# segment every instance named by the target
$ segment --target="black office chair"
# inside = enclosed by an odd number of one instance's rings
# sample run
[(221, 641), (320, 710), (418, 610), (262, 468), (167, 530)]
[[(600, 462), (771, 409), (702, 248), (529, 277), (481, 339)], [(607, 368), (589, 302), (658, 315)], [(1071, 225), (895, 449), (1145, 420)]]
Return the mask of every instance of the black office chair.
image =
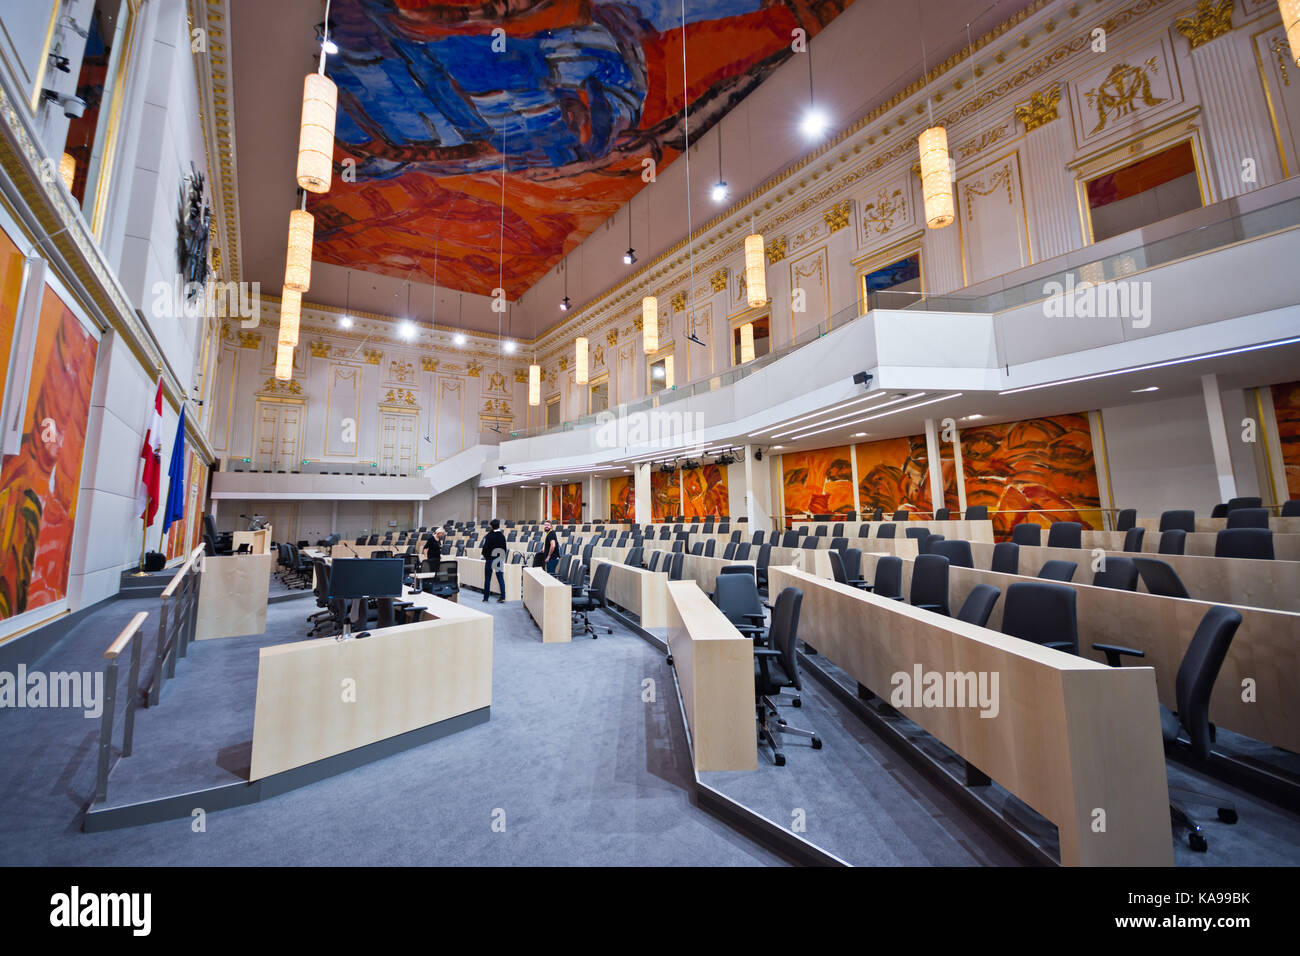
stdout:
[[(1209, 718), (1210, 702), (1216, 680), (1242, 618), (1238, 611), (1224, 606), (1213, 606), (1205, 612), (1181, 661), (1175, 680), (1177, 713), (1159, 704), (1162, 737), (1167, 751), (1178, 748), (1190, 751), (1195, 763), (1203, 766), (1209, 762), (1214, 738), (1214, 727)], [(1189, 830), (1189, 845), (1194, 851), (1205, 852), (1208, 844), (1200, 827), (1182, 806), (1171, 802), (1170, 811), (1172, 825)], [(1212, 798), (1207, 794), (1171, 786), (1170, 790), (1204, 798), (1207, 803), (1216, 806), (1218, 818), (1227, 825), (1237, 823), (1238, 815), (1233, 803)], [(1110, 644), (1093, 644), (1093, 648), (1103, 652), (1111, 666), (1121, 666), (1121, 656), (1145, 657), (1141, 650)], [(1189, 741), (1185, 746), (1179, 739), (1185, 734)]]
[(1136, 527), (1136, 509), (1130, 508), (1120, 510), (1117, 515), (1114, 530), (1126, 532)]
[(989, 618), (1001, 594), (1000, 589), (991, 585), (979, 584), (972, 588), (955, 619), (981, 627), (986, 627)]
[(712, 601), (739, 632), (761, 644), (766, 642), (765, 613), (754, 576), (746, 566), (737, 570), (747, 573), (718, 574)]
[(1158, 530), (1162, 532), (1173, 530), (1180, 530), (1190, 533), (1195, 531), (1195, 512), (1191, 510), (1170, 510), (1162, 513)]
[(988, 510), (987, 506), (973, 506), (967, 508), (964, 519), (969, 521), (984, 520), (988, 520)]
[(704, 550), (704, 543), (699, 541), (698, 541), (691, 545), (690, 552), (691, 556), (703, 556)]
[(1234, 509), (1230, 503), (1226, 525), (1226, 529), (1248, 528), (1269, 529), (1269, 509), (1258, 507), (1239, 507)]
[(738, 528), (736, 531), (732, 532), (729, 542), (734, 544), (738, 544), (742, 542), (742, 531)]
[(1176, 572), (1168, 563), (1153, 558), (1135, 557), (1131, 559), (1138, 570), (1140, 576), (1149, 593), (1167, 597), (1188, 598), (1189, 594)]
[(736, 546), (736, 549), (732, 556), (736, 560), (749, 560), (752, 548), (750, 544), (742, 542)]
[(1048, 560), (1042, 565), (1037, 577), (1041, 580), (1069, 582), (1072, 578), (1078, 565), (1074, 562), (1061, 560)]
[(1002, 620), (1002, 633), (1051, 648), (1077, 654), (1078, 649), (1076, 599), (1076, 591), (1061, 584), (1037, 581), (1012, 583), (1007, 589)]
[(673, 553), (684, 553), (685, 542), (680, 538), (673, 541), (671, 549)]
[(1145, 528), (1135, 526), (1130, 528), (1125, 531), (1125, 537), (1122, 551), (1128, 553), (1141, 553), (1144, 536), (1145, 532)]
[(794, 548), (799, 546), (800, 536), (799, 532), (795, 530), (785, 531), (785, 533), (782, 538), (781, 547)]
[(948, 596), (949, 590), (948, 585), (949, 563), (947, 558), (936, 554), (923, 554), (914, 559), (911, 579), (910, 600), (912, 606), (945, 615), (949, 615)]
[(900, 601), (904, 600), (902, 593), (902, 558), (890, 555), (881, 557), (877, 560), (871, 591), (881, 597)]
[(804, 550), (816, 550), (818, 546), (818, 538), (813, 536), (808, 536), (803, 539), (800, 547)]
[(846, 537), (840, 536), (836, 536), (831, 539), (829, 547), (832, 550), (842, 551), (848, 547), (848, 542)]
[(1012, 530), (1012, 542), (1024, 546), (1041, 546), (1041, 526), (1032, 522), (1023, 522), (1014, 526)]
[(1092, 582), (1093, 586), (1130, 591), (1136, 591), (1138, 576), (1138, 570), (1132, 559), (1111, 555), (1103, 558), (1103, 564), (1102, 569), (1096, 572)]
[(930, 543), (928, 553), (945, 557), (951, 566), (969, 568), (974, 569), (972, 549), (969, 542), (964, 540), (941, 540)]
[(704, 549), (703, 553), (705, 557), (714, 557), (715, 553), (716, 539), (710, 538), (704, 544)]
[(760, 546), (764, 544), (765, 536), (765, 532), (762, 530), (758, 530), (753, 533), (751, 544), (755, 546)]
[(905, 522), (909, 520), (910, 514), (907, 510), (895, 510), (891, 520), (899, 522)]
[(883, 508), (877, 507), (873, 509), (872, 515), (870, 520), (873, 522), (879, 522), (883, 520)]
[(861, 575), (861, 564), (862, 550), (857, 548), (847, 548), (842, 554), (842, 560), (845, 577), (845, 583), (853, 587), (865, 590), (870, 590), (871, 586)]
[(843, 561), (840, 552), (832, 550), (828, 552), (828, 557), (831, 567), (833, 580), (844, 585), (848, 583)]
[(1079, 522), (1053, 522), (1049, 528), (1047, 546), (1050, 547), (1078, 549), (1082, 547), (1081, 537), (1083, 525)]
[(646, 569), (653, 572), (658, 570), (658, 566), (661, 555), (665, 553), (658, 549), (653, 549), (650, 554), (650, 558)]
[(905, 537), (917, 540), (918, 553), (921, 553), (921, 545), (924, 539), (931, 534), (928, 528), (920, 527), (909, 527), (904, 529)]
[(1228, 505), (1225, 503), (1219, 503), (1213, 506), (1210, 516), (1213, 519), (1226, 518), (1228, 514)]
[(307, 616), (306, 621), (310, 625), (309, 636), (314, 636), (320, 629), (328, 627), (332, 632), (337, 619), (329, 597), (330, 565), (322, 558), (313, 558), (312, 563), (315, 577), (313, 589), (317, 607), (324, 609)]
[(758, 554), (755, 560), (755, 565), (757, 582), (761, 591), (766, 591), (768, 586), (768, 570), (771, 558), (771, 544), (764, 544), (760, 546)]
[(1187, 532), (1181, 529), (1170, 529), (1161, 532), (1158, 548), (1158, 553), (1165, 554), (1181, 555), (1185, 553), (1186, 536)]
[(771, 647), (754, 647), (755, 665), (756, 715), (759, 743), (771, 746), (775, 766), (785, 765), (785, 756), (776, 739), (776, 734), (789, 734), (810, 738), (812, 749), (821, 749), (822, 742), (815, 732), (790, 726), (783, 720), (773, 699), (785, 688), (802, 691), (796, 649), (802, 593), (798, 588), (785, 588), (774, 603), (769, 637)]
[(1262, 497), (1236, 497), (1230, 499), (1227, 503), (1228, 514), (1231, 516), (1233, 512), (1239, 509), (1259, 509), (1262, 504)]
[(1281, 517), (1300, 517), (1300, 499), (1291, 499), (1282, 504), (1281, 512), (1280, 513)]
[(629, 549), (625, 562), (629, 566), (640, 569), (643, 565), (643, 557), (644, 553), (642, 547), (634, 547)]
[(933, 553), (933, 548), (937, 545), (945, 540), (945, 535), (929, 533), (918, 539), (918, 554), (928, 554)]
[(682, 579), (684, 564), (684, 553), (677, 552), (672, 555), (671, 562), (668, 568), (669, 580), (677, 581)]
[(948, 508), (938, 508), (934, 513), (934, 520), (939, 521), (945, 521), (950, 520), (950, 512)]
[(870, 537), (870, 524), (860, 524), (857, 533), (857, 537), (862, 538)]
[(876, 538), (895, 538), (896, 529), (894, 524), (890, 523), (877, 525)]
[[(610, 562), (603, 562), (597, 567), (590, 586), (583, 585), (584, 570), (581, 564), (575, 564), (571, 572), (568, 582), (572, 590), (571, 611), (582, 623), (582, 633), (590, 633), (593, 639), (597, 638), (596, 628), (591, 624), (589, 616), (592, 611), (607, 605), (605, 591), (611, 567)], [(606, 634), (612, 634), (612, 627), (605, 626)]]
[(1248, 527), (1221, 530), (1216, 534), (1215, 557), (1266, 560), (1273, 560), (1275, 556), (1272, 531), (1267, 528)]
[(729, 540), (724, 547), (722, 558), (725, 560), (729, 560), (734, 559), (737, 548), (737, 544)]
[(994, 545), (991, 558), (990, 570), (997, 573), (1018, 574), (1018, 559), (1019, 545), (1013, 542), (1000, 542)]
[(828, 529), (824, 525), (816, 527), (815, 534), (818, 536), (826, 536), (828, 533)]

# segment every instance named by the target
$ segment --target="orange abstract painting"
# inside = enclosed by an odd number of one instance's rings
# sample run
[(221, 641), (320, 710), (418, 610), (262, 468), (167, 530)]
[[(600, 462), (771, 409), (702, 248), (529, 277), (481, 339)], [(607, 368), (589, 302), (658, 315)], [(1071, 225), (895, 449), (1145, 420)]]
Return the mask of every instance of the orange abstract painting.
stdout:
[(1057, 521), (1080, 521), (1088, 529), (1102, 528), (1099, 492), (1088, 415), (1068, 414), (1045, 418), (971, 428), (961, 432), (967, 506), (987, 506), (993, 518), (995, 535), (1004, 539), (1014, 525), (1027, 521), (1047, 525)]
[(832, 448), (783, 455), (782, 462), (784, 497), (784, 510), (787, 515), (804, 514), (846, 514), (855, 510), (855, 494), (853, 486), (849, 445)]
[(1273, 385), (1271, 389), (1287, 485), (1287, 498), (1292, 499), (1300, 498), (1300, 382)]
[(651, 519), (654, 524), (668, 521), (680, 513), (681, 500), (680, 495), (680, 470), (666, 474), (662, 473), (656, 468), (651, 468)]
[(22, 441), (19, 452), (6, 458), (0, 471), (0, 619), (53, 603), (66, 597), (83, 453), (98, 344), (52, 289), (45, 287), (31, 366)]
[(562, 523), (571, 524), (581, 521), (582, 497), (582, 486), (580, 482), (552, 486), (551, 493), (551, 519)]
[(614, 522), (628, 522), (636, 520), (635, 505), (635, 485), (633, 476), (621, 476), (609, 479), (608, 485), (610, 520)]
[(696, 468), (682, 469), (682, 496), (685, 518), (690, 519), (727, 516), (729, 512), (729, 491), (726, 467), (714, 463)]
[(0, 398), (5, 394), (12, 345), (17, 323), (17, 314), (21, 297), (25, 260), (19, 249), (4, 231), (0, 230)]

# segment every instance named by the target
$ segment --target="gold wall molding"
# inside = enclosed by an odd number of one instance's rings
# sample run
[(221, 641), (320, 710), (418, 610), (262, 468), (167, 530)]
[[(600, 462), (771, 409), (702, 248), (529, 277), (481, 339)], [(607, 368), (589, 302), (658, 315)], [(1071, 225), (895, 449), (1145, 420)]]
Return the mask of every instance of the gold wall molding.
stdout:
[(770, 241), (766, 244), (765, 251), (767, 261), (769, 265), (782, 261), (786, 257), (787, 251), (787, 237), (781, 236)]
[(673, 294), (670, 300), (672, 308), (674, 313), (678, 313), (684, 311), (686, 305), (687, 295), (683, 290)]
[(329, 344), (322, 340), (317, 340), (309, 343), (308, 347), (311, 355), (316, 358), (324, 358), (328, 357), (330, 349)]
[[(727, 287), (728, 279), (728, 274), (726, 268), (720, 268), (710, 275), (709, 280), (710, 286), (713, 292), (718, 292), (722, 291)], [(616, 337), (611, 343), (612, 345), (616, 341)]]
[(262, 340), (262, 333), (245, 330), (241, 330), (238, 335), (239, 346), (242, 348), (252, 349), (256, 349), (260, 348)]
[(1026, 133), (1031, 132), (1059, 118), (1059, 105), (1061, 90), (1059, 83), (1054, 83), (1050, 88), (1032, 94), (1030, 100), (1015, 107), (1015, 116), (1024, 125)]
[(836, 204), (831, 208), (823, 213), (823, 219), (832, 234), (849, 225), (853, 203), (850, 199)]
[(298, 395), (303, 395), (301, 383), (296, 379), (291, 379), (283, 382), (271, 377), (266, 379), (258, 391), (259, 394), (268, 394), (273, 395), (277, 394)]
[(479, 378), (483, 367), (484, 366), (476, 361), (471, 361), (466, 368), (466, 373), (471, 377)]
[(363, 354), (367, 364), (378, 365), (381, 363), (383, 354), (382, 350), (368, 349), (364, 349)]
[(417, 395), (411, 390), (402, 388), (391, 388), (386, 391), (384, 398), (379, 404), (383, 406), (394, 407), (418, 407)]
[(1192, 50), (1232, 31), (1232, 17), (1234, 0), (1222, 0), (1216, 4), (1213, 0), (1199, 0), (1196, 12), (1190, 16), (1176, 18), (1175, 27), (1188, 41)]
[(425, 356), (424, 356), (420, 358), (423, 372), (435, 372), (438, 368), (440, 360)]

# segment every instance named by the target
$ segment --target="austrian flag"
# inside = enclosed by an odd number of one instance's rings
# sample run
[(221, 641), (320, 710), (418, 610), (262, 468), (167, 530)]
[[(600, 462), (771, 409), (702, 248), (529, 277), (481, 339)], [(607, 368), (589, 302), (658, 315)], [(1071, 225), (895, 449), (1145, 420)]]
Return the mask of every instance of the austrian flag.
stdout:
[(145, 435), (140, 456), (143, 462), (140, 485), (137, 496), (137, 508), (146, 525), (152, 524), (158, 509), (159, 501), (161, 465), (162, 413), (162, 381), (161, 376), (158, 382), (151, 421)]

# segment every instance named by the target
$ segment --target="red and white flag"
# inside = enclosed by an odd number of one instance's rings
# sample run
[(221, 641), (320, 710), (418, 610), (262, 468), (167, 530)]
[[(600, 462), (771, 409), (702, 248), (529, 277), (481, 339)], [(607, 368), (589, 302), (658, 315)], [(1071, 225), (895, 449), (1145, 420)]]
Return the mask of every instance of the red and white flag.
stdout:
[(145, 436), (140, 456), (143, 462), (141, 481), (137, 494), (137, 507), (140, 518), (147, 518), (146, 524), (152, 524), (159, 506), (160, 481), (161, 471), (162, 411), (162, 380), (160, 376), (157, 387), (152, 417)]

